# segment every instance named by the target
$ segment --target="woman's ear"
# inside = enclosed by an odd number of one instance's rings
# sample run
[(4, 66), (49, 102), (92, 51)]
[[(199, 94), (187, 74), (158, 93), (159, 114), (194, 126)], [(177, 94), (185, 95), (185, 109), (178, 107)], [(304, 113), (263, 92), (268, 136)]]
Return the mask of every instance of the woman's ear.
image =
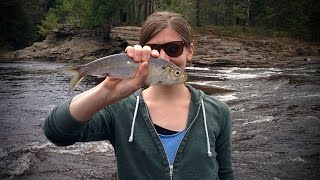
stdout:
[(194, 55), (194, 50), (195, 48), (194, 43), (190, 43), (190, 45), (186, 48), (188, 52), (187, 58), (187, 62), (191, 62), (192, 61), (193, 53)]

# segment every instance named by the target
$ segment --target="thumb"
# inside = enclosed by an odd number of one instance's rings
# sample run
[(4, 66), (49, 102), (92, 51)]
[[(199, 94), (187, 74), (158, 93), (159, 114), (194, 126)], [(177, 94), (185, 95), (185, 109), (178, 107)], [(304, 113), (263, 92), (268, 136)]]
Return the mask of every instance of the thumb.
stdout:
[(133, 80), (135, 81), (134, 83), (141, 87), (142, 86), (143, 86), (147, 78), (148, 72), (148, 63), (146, 62), (144, 62), (141, 64), (140, 65), (135, 76)]
[(141, 63), (139, 67), (135, 76), (136, 77), (141, 77), (145, 76), (146, 77), (148, 73), (148, 63), (146, 62), (142, 62), (144, 63)]

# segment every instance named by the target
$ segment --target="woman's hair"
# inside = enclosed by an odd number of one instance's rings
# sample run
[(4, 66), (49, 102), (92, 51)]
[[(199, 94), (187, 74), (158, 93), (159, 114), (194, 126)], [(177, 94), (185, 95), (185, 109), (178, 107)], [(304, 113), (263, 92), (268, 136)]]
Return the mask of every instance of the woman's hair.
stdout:
[(182, 40), (188, 43), (192, 43), (192, 38), (191, 27), (181, 14), (165, 11), (161, 11), (153, 14), (149, 16), (143, 24), (141, 29), (140, 36), (140, 44), (145, 44), (154, 36), (159, 32), (168, 27), (169, 27), (175, 31), (181, 36)]

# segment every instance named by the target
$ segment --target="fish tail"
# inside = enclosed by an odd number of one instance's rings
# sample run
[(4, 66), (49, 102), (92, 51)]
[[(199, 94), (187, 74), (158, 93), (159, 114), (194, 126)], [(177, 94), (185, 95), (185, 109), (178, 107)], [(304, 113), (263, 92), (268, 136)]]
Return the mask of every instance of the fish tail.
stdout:
[(73, 67), (69, 67), (63, 70), (67, 73), (71, 75), (72, 75), (72, 79), (70, 80), (68, 89), (69, 93), (73, 91), (77, 85), (81, 82), (85, 75), (84, 71), (83, 73), (81, 67), (83, 66), (75, 66)]

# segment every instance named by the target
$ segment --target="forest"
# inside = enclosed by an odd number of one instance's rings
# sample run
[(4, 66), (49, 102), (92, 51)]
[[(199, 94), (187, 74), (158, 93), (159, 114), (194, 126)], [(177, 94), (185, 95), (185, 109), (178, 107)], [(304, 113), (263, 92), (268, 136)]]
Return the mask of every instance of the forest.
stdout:
[(283, 36), (310, 41), (320, 41), (320, 0), (215, 0), (48, 0), (45, 8), (46, 12), (42, 15), (41, 22), (37, 23), (31, 21), (35, 18), (31, 16), (29, 10), (23, 0), (0, 1), (0, 15), (1, 17), (0, 30), (1, 37), (0, 44), (8, 44), (14, 47), (20, 47), (28, 42), (37, 40), (45, 36), (54, 29), (58, 29), (64, 25), (68, 25), (75, 29), (85, 29), (97, 31), (107, 30), (114, 26), (125, 25), (139, 25), (144, 21), (147, 16), (156, 11), (167, 10), (181, 13), (186, 17), (196, 30), (211, 28), (236, 29), (235, 35), (239, 31), (244, 31), (261, 34), (269, 36)]

